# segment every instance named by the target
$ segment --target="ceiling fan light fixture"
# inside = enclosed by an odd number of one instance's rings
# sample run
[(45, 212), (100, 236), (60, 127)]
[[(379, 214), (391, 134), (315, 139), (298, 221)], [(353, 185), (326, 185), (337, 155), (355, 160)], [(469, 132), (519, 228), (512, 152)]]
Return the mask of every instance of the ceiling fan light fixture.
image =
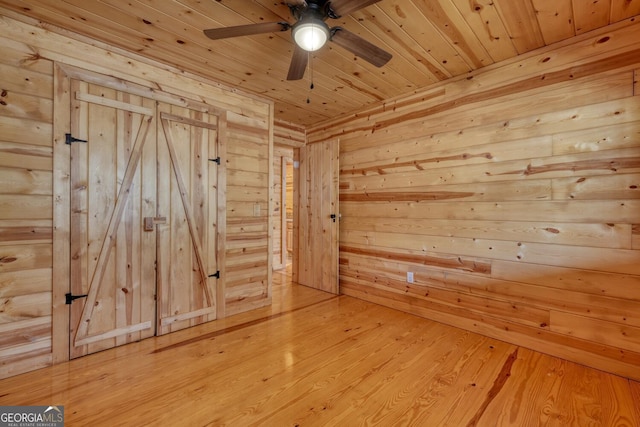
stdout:
[(315, 17), (309, 17), (311, 18), (302, 19), (293, 26), (292, 33), (295, 43), (301, 48), (306, 51), (315, 51), (321, 48), (326, 43), (329, 38), (330, 33), (329, 28), (323, 20)]

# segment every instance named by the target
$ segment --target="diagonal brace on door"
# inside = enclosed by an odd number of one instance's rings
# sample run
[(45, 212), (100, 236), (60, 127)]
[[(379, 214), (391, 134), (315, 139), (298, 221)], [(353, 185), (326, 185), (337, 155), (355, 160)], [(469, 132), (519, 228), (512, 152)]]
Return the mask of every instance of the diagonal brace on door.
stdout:
[(183, 179), (170, 129), (169, 121), (174, 120), (189, 124), (202, 126), (201, 122), (197, 122), (191, 119), (182, 118), (161, 112), (161, 121), (166, 140), (171, 162), (172, 164), (183, 206), (187, 218), (187, 222), (194, 248), (194, 250), (200, 274), (200, 280), (207, 304), (210, 308), (213, 304), (213, 296), (208, 285), (207, 276), (207, 271), (204, 264), (203, 255), (203, 250), (193, 213), (190, 207), (187, 189)]
[(134, 145), (126, 168), (121, 186), (117, 196), (117, 200), (110, 217), (105, 238), (100, 251), (95, 270), (90, 282), (86, 301), (83, 308), (79, 324), (74, 340), (75, 343), (87, 338), (88, 329), (98, 295), (99, 287), (108, 266), (108, 261), (113, 247), (116, 241), (117, 233), (130, 192), (131, 186), (142, 155), (142, 150), (144, 146), (153, 116), (145, 116), (138, 131)]

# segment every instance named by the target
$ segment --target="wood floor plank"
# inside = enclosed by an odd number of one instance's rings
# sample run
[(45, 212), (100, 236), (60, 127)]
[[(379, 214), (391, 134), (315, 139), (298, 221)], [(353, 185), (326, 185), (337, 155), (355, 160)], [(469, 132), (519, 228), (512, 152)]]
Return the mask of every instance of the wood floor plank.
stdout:
[(632, 395), (630, 381), (624, 378), (607, 374), (603, 372), (598, 372), (601, 381), (600, 388), (602, 407), (601, 409), (602, 413), (601, 420), (611, 421), (612, 425), (625, 425), (636, 426), (640, 425), (640, 417), (638, 411), (640, 400)]
[(604, 425), (637, 425), (633, 406), (639, 404), (631, 400), (628, 380), (593, 369), (575, 364), (567, 364), (567, 368), (554, 406), (550, 410), (547, 425)]
[(264, 425), (268, 426), (421, 425), (483, 426), (574, 425), (640, 425), (640, 384), (519, 347), (346, 296), (336, 296), (292, 283), (290, 273), (275, 272), (272, 306), (105, 351), (68, 362), (0, 381), (0, 405), (65, 405), (66, 426), (103, 425)]
[(640, 402), (640, 382), (632, 381), (630, 379), (629, 384), (631, 391), (631, 399), (634, 403), (636, 414), (636, 425), (640, 425), (640, 405), (637, 403)]
[[(336, 404), (347, 396), (373, 373), (394, 359), (398, 346), (394, 344), (394, 337), (405, 327), (413, 329), (407, 322), (400, 321), (392, 326), (386, 326), (378, 320), (374, 309), (369, 318), (365, 319), (363, 315), (349, 316), (348, 326), (343, 332), (356, 332), (334, 344), (325, 338), (326, 344), (302, 356), (295, 370), (295, 378), (282, 382), (276, 382), (274, 390), (266, 390), (265, 396), (267, 399), (254, 407), (255, 413), (259, 415), (258, 424), (287, 425), (289, 421), (302, 425), (308, 424), (311, 420), (318, 421), (324, 412), (332, 412)], [(251, 420), (246, 417), (232, 417), (231, 424), (247, 425)]]
[(520, 347), (517, 361), (514, 363), (510, 378), (506, 385), (489, 406), (477, 425), (487, 427), (498, 425), (514, 425), (518, 426), (547, 424), (550, 411), (558, 398), (558, 391), (566, 370), (566, 366), (569, 362)]
[[(310, 406), (302, 402), (296, 402), (295, 408), (287, 408), (288, 415), (277, 414), (276, 424), (285, 422), (288, 417), (293, 417), (294, 423), (301, 425), (313, 424), (340, 425), (344, 414), (352, 416), (347, 418), (350, 422), (358, 422), (358, 418), (352, 418), (354, 414), (353, 400), (360, 409), (359, 413), (363, 416), (374, 411), (366, 411), (374, 400), (373, 395), (379, 397), (377, 390), (381, 384), (390, 382), (393, 374), (397, 373), (400, 368), (389, 371), (389, 367), (402, 366), (407, 358), (413, 359), (417, 356), (422, 345), (418, 344), (421, 340), (405, 342), (402, 337), (404, 332), (408, 332), (408, 339), (417, 335), (423, 337), (428, 336), (433, 328), (429, 326), (417, 330), (415, 323), (397, 322), (404, 327), (387, 338), (390, 345), (380, 345), (376, 338), (367, 338), (367, 342), (363, 344), (356, 358), (351, 357), (347, 354), (342, 355), (330, 363), (324, 373), (333, 371), (340, 374), (336, 381), (326, 384), (325, 391), (321, 393), (314, 393), (313, 399), (314, 405)], [(389, 407), (388, 401), (380, 406)], [(394, 400), (393, 404), (398, 404), (398, 400)]]
[[(394, 365), (395, 369), (378, 372), (356, 390), (357, 394), (345, 399), (341, 403), (350, 405), (327, 425), (345, 425), (349, 423), (379, 425), (392, 424), (397, 421), (405, 414), (410, 413), (415, 402), (424, 391), (424, 387), (440, 375), (443, 366), (460, 356), (466, 346), (459, 343), (465, 342), (465, 333), (461, 331), (449, 331), (439, 328), (430, 328), (427, 334), (423, 335), (409, 347), (406, 347), (404, 352)], [(438, 344), (445, 343), (449, 344), (442, 346)]]

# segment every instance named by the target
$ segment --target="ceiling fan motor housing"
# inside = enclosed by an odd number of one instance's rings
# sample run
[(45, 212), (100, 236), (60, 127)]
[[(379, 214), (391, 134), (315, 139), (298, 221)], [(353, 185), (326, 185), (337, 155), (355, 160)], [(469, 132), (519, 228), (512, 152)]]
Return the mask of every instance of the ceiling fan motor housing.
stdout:
[(292, 26), (292, 35), (296, 44), (306, 51), (315, 51), (321, 48), (330, 38), (330, 30), (325, 21), (330, 15), (330, 2), (323, 0), (314, 2), (310, 1), (302, 6), (291, 6), (291, 12), (297, 22)]

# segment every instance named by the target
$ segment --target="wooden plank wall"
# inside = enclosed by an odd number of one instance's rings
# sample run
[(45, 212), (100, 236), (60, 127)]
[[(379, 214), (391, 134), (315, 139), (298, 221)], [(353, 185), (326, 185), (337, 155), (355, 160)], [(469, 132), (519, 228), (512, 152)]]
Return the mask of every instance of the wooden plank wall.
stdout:
[[(2, 77), (0, 92), (0, 258), (0, 377), (6, 377), (64, 360), (68, 324), (52, 323), (52, 305), (64, 309), (64, 301), (52, 301), (52, 294), (68, 277), (52, 280), (53, 247), (68, 247), (68, 242), (57, 242), (52, 231), (56, 200), (64, 200), (64, 195), (53, 196), (54, 180), (65, 181), (54, 169), (53, 141), (65, 135), (53, 135), (54, 116), (68, 116), (69, 112), (55, 112), (53, 106), (54, 64), (72, 66), (111, 76), (149, 88), (148, 97), (184, 99), (210, 105), (225, 116), (219, 125), (227, 155), (223, 160), (228, 172), (218, 185), (227, 190), (227, 205), (219, 206), (219, 220), (228, 226), (222, 230), (228, 251), (221, 256), (223, 273), (218, 300), (226, 300), (221, 315), (228, 315), (270, 303), (271, 260), (268, 233), (272, 198), (269, 185), (273, 152), (273, 107), (271, 102), (236, 91), (181, 71), (51, 27), (41, 28), (37, 22), (0, 8), (0, 70)], [(65, 236), (64, 229), (56, 235)]]
[(298, 148), (304, 146), (306, 143), (306, 131), (302, 126), (276, 119), (274, 122), (274, 145), (279, 146)]
[(254, 119), (249, 119), (243, 124), (229, 122), (229, 136), (227, 150), (227, 230), (226, 281), (226, 316), (267, 305), (271, 303), (270, 283), (271, 273), (271, 255), (272, 250), (269, 231), (272, 219), (269, 213), (272, 208), (273, 195), (269, 183), (273, 174), (273, 144), (268, 145), (264, 142), (272, 139), (272, 129), (270, 123), (261, 121), (259, 127), (251, 123)]
[[(426, 90), (308, 129), (309, 143), (340, 137), (341, 154), (340, 201), (342, 219), (340, 226), (340, 282), (341, 292), (628, 377), (640, 379), (640, 101), (636, 78), (640, 69), (640, 24), (629, 21), (606, 30), (580, 36), (575, 43), (558, 44)], [(413, 272), (415, 283), (407, 283), (407, 272)]]
[(35, 55), (22, 43), (9, 40), (1, 40), (0, 71), (2, 78), (0, 92), (0, 234), (0, 372), (11, 374), (51, 364), (52, 290), (52, 163), (53, 62)]

